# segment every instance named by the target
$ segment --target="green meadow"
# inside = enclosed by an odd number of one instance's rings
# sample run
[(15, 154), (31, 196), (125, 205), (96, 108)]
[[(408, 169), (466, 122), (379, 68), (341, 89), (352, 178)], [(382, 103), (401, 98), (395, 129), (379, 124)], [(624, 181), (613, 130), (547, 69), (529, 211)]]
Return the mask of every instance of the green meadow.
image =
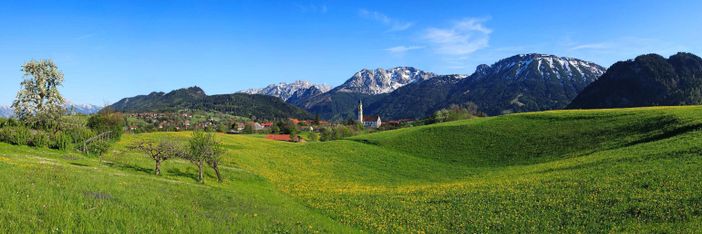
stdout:
[(702, 106), (688, 106), (579, 111), (556, 111), (516, 114), (451, 122), (361, 135), (343, 141), (296, 143), (271, 141), (258, 136), (217, 134), (226, 149), (221, 166), (226, 181), (218, 184), (212, 170), (208, 170), (205, 184), (196, 183), (196, 168), (186, 161), (170, 159), (162, 164), (162, 176), (154, 176), (153, 161), (139, 153), (128, 150), (127, 146), (139, 140), (169, 138), (186, 142), (190, 132), (125, 135), (105, 156), (95, 157), (60, 151), (0, 144), (0, 230), (7, 233), (43, 232), (48, 233), (76, 232), (163, 233), (345, 233), (368, 232), (372, 233), (597, 232), (700, 232), (702, 224)]

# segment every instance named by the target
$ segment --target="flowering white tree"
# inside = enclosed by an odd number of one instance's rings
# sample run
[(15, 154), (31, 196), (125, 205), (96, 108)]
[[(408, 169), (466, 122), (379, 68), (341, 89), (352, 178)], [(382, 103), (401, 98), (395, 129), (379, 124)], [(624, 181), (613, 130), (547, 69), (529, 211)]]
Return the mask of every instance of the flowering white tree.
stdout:
[(35, 127), (52, 128), (57, 127), (61, 116), (65, 113), (64, 100), (57, 88), (62, 85), (63, 79), (63, 74), (51, 60), (32, 60), (21, 66), (24, 73), (24, 79), (21, 84), (22, 88), (17, 94), (16, 100), (13, 102), (12, 106), (18, 119), (30, 126)]

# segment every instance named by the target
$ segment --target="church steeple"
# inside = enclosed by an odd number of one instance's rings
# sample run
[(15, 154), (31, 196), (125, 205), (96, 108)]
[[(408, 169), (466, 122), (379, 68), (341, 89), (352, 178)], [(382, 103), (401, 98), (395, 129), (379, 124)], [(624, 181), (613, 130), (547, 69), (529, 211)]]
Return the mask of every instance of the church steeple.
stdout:
[(359, 123), (363, 123), (363, 105), (361, 100), (359, 100), (358, 109), (358, 121)]

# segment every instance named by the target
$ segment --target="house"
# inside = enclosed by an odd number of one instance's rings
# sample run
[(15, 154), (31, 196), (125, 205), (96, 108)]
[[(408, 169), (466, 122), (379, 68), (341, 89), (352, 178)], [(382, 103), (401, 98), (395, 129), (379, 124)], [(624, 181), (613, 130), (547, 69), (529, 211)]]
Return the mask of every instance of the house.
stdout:
[(290, 120), (293, 124), (298, 125), (301, 121), (299, 119), (293, 118), (289, 118), (289, 122)]
[(380, 116), (374, 115), (372, 116), (363, 116), (363, 123), (364, 127), (369, 128), (379, 128), (382, 124), (382, 122)]
[(265, 128), (269, 128), (272, 127), (273, 123), (274, 122), (264, 122), (260, 124)]
[(378, 128), (382, 125), (382, 121), (380, 117), (381, 116), (374, 115), (376, 116), (364, 116), (363, 111), (362, 101), (359, 101), (358, 109), (358, 122), (363, 124), (364, 127), (369, 128)]
[(261, 123), (255, 122), (253, 124), (253, 129), (256, 131), (260, 131), (264, 129), (263, 125), (259, 124)]
[(245, 129), (245, 125), (247, 124), (243, 123), (239, 122), (240, 123), (236, 123), (235, 126), (234, 125), (236, 131), (240, 131), (239, 132), (244, 130)]

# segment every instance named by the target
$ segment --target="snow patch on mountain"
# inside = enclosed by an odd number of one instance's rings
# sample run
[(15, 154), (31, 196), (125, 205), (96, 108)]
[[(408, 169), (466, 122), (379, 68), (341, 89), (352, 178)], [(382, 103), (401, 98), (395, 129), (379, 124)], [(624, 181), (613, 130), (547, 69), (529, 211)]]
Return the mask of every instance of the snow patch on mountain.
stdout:
[(481, 65), (475, 70), (478, 77), (484, 77), (489, 74), (503, 74), (506, 78), (518, 80), (536, 75), (540, 77), (572, 80), (576, 79), (585, 80), (596, 79), (604, 73), (606, 69), (594, 63), (574, 58), (543, 54), (521, 54), (498, 61), (491, 66)]
[(0, 117), (4, 118), (8, 118), (14, 115), (14, 113), (13, 109), (8, 106), (0, 106)]
[(278, 97), (285, 101), (292, 97), (297, 92), (303, 93), (307, 90), (313, 88), (320, 91), (325, 92), (329, 91), (331, 89), (328, 85), (324, 84), (314, 84), (307, 81), (298, 80), (292, 83), (281, 82), (277, 84), (272, 84), (262, 88), (247, 89), (245, 90), (239, 91), (240, 93), (255, 94), (259, 94), (273, 96)]
[[(68, 102), (65, 105), (68, 114), (92, 114), (96, 113), (103, 108), (100, 106), (89, 104), (75, 104)], [(9, 106), (0, 106), (0, 117), (5, 118), (9, 118), (14, 116), (14, 110)]]
[(396, 67), (385, 70), (387, 69), (379, 68), (374, 70), (364, 69), (356, 73), (348, 80), (343, 84), (337, 87), (332, 91), (339, 92), (360, 93), (373, 95), (378, 94), (389, 93), (397, 89), (406, 85), (417, 81), (426, 80), (435, 76), (435, 73), (427, 72), (411, 67)]

